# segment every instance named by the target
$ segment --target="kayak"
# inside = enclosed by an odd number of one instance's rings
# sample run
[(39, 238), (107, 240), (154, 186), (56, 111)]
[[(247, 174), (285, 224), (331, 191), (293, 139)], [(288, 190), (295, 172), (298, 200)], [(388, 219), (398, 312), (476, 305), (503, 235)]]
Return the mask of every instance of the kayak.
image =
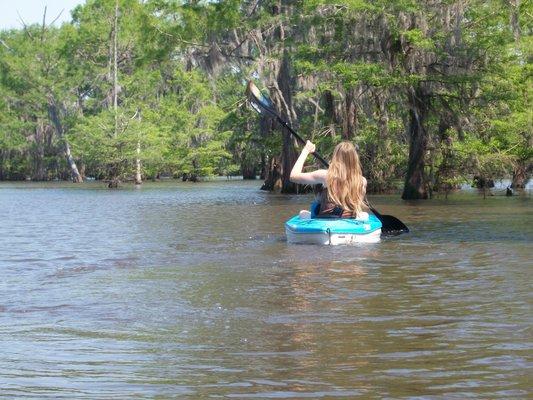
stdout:
[(374, 215), (368, 215), (368, 219), (336, 218), (301, 218), (297, 214), (285, 222), (285, 227), (288, 243), (318, 244), (321, 245), (334, 245), (364, 243), (375, 243), (380, 241), (381, 231), (382, 225), (379, 219)]

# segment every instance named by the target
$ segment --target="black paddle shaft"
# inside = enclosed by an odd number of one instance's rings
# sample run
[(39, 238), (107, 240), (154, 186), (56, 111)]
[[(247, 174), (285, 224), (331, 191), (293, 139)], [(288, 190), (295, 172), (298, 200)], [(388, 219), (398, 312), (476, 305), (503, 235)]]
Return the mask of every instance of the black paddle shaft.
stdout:
[[(306, 145), (306, 142), (298, 133), (293, 130), (291, 126), (278, 116), (276, 115), (278, 122), (284, 126), (302, 145)], [(329, 163), (319, 154), (317, 152), (313, 152), (312, 155), (323, 164), (323, 166), (327, 168), (329, 167)]]

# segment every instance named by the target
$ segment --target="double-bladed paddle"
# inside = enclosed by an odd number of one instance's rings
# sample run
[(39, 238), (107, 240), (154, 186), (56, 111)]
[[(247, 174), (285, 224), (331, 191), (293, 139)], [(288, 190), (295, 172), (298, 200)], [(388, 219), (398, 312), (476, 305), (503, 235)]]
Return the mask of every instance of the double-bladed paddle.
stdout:
[[(255, 84), (251, 81), (249, 81), (246, 90), (249, 100), (253, 108), (260, 114), (267, 114), (274, 118), (283, 126), (303, 145), (307, 142), (284, 120), (280, 116), (275, 109), (271, 100), (257, 88)], [(376, 210), (369, 202), (365, 196), (365, 201), (370, 210), (371, 210), (382, 223), (382, 233), (389, 236), (393, 236), (409, 232), (408, 227), (396, 217), (389, 215), (383, 215)], [(311, 154), (327, 168), (329, 167), (329, 163), (319, 154), (316, 151)]]

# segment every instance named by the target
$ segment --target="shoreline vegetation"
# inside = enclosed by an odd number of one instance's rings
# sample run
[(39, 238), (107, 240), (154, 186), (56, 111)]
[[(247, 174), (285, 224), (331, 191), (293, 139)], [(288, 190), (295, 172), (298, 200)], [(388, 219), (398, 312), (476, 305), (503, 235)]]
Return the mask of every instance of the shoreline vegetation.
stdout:
[(42, 24), (27, 25), (21, 20), (21, 28), (0, 31), (0, 181), (82, 181), (93, 178), (113, 188), (125, 182), (137, 183), (164, 178), (195, 182), (215, 176), (235, 176), (257, 180), (262, 189), (284, 193), (302, 193), (308, 190), (290, 182), (288, 176), (299, 151), (294, 141), (274, 120), (255, 114), (244, 99), (245, 82), (252, 77), (259, 87), (266, 89), (283, 118), (315, 143), (319, 152), (327, 156), (340, 140), (350, 140), (358, 145), (370, 194), (400, 192), (403, 199), (424, 199), (452, 192), (468, 182), (486, 193), (498, 177), (509, 176), (511, 189), (526, 189), (533, 169), (533, 108), (531, 103), (533, 43), (530, 9), (527, 1), (448, 1), (425, 3), (410, 0), (376, 1), (326, 1), (320, 0), (255, 2), (228, 0), (213, 2), (177, 2), (126, 0), (89, 0), (72, 10), (72, 21), (56, 28), (44, 10)]
[[(529, 182), (523, 189), (512, 189), (510, 194), (509, 189), (512, 183), (511, 177), (495, 179), (488, 187), (477, 187), (472, 181), (463, 183), (448, 192), (434, 192), (431, 198), (444, 199), (450, 196), (466, 194), (486, 197), (517, 196), (521, 196), (530, 197), (532, 193), (533, 183)], [(186, 181), (168, 176), (163, 176), (157, 179), (144, 180), (142, 184), (136, 184), (134, 178), (122, 181), (116, 189), (130, 190), (140, 188), (178, 188), (182, 185), (189, 187), (205, 184), (215, 183), (219, 184), (241, 182), (247, 182), (250, 184), (259, 183), (260, 177), (256, 176), (256, 180), (248, 179), (243, 179), (243, 175), (223, 176), (216, 176), (213, 175), (200, 177), (196, 182)], [(74, 182), (70, 179), (66, 180), (55, 179), (46, 181), (22, 180), (8, 180), (0, 181), (0, 190), (4, 188), (38, 188), (40, 189), (64, 187), (73, 188), (91, 188), (96, 187), (102, 189), (109, 189), (109, 181), (95, 179), (91, 177), (87, 177), (81, 182)], [(372, 196), (391, 196), (395, 197), (401, 195), (403, 187), (403, 182), (399, 180), (393, 182), (389, 190), (378, 193), (368, 193)], [(312, 194), (311, 190), (303, 191), (297, 194)]]

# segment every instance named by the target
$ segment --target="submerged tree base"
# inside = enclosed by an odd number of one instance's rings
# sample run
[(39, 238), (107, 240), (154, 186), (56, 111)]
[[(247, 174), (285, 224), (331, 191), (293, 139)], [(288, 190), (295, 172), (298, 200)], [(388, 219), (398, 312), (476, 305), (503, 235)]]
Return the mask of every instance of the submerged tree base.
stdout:
[(121, 182), (119, 179), (115, 178), (113, 179), (111, 179), (108, 183), (108, 188), (115, 189), (119, 187), (119, 185)]

